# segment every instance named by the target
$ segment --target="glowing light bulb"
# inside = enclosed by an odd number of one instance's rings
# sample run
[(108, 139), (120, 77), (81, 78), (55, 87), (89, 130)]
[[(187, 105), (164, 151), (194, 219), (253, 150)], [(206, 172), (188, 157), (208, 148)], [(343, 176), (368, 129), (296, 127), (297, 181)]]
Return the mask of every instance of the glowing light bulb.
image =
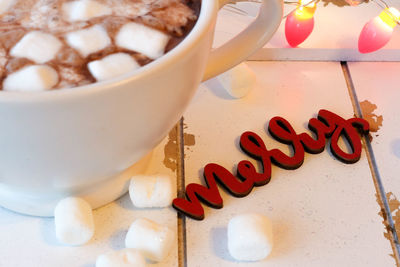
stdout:
[[(312, 0), (300, 0), (299, 3), (298, 8), (287, 16), (285, 26), (285, 33), (286, 39), (290, 46), (296, 47), (300, 44), (306, 40), (311, 33), (314, 27), (314, 18), (313, 18), (316, 8), (315, 2), (311, 3), (312, 4), (307, 5)], [(307, 6), (302, 6), (306, 4)]]
[(393, 30), (400, 18), (400, 13), (396, 8), (390, 7), (381, 12), (381, 14), (370, 21), (364, 26), (360, 34), (358, 42), (358, 48), (361, 53), (368, 53), (373, 52), (381, 48), (387, 44), (391, 38)]

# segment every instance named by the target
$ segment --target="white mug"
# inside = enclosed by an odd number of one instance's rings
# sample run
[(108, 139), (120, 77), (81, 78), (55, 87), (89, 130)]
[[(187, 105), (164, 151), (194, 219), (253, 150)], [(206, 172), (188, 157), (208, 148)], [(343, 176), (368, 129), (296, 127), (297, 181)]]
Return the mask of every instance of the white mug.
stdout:
[(244, 60), (268, 41), (279, 26), (282, 16), (283, 8), (281, 0), (264, 0), (258, 16), (252, 24), (225, 45), (210, 53), (218, 10), (228, 1), (202, 0), (200, 15), (194, 28), (179, 45), (162, 57), (136, 71), (115, 79), (76, 88), (33, 93), (23, 92), (0, 92), (0, 206), (22, 213), (40, 216), (53, 216), (53, 210), (57, 202), (64, 197), (72, 195), (83, 197), (95, 208), (99, 207), (112, 201), (126, 192), (127, 181), (134, 171), (140, 172), (140, 164), (133, 165), (150, 152), (166, 135), (182, 115), (200, 83), (227, 70)]

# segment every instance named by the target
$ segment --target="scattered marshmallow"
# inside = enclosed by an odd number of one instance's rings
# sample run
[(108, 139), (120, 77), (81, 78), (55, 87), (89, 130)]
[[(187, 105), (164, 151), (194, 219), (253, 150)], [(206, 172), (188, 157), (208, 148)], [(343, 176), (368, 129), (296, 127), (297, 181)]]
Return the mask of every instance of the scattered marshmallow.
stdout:
[(242, 98), (248, 94), (253, 88), (256, 82), (256, 77), (252, 70), (244, 63), (242, 63), (220, 75), (217, 78), (224, 88), (229, 95), (235, 98)]
[(273, 245), (273, 238), (272, 225), (269, 219), (263, 215), (250, 213), (251, 214), (244, 214), (236, 216), (229, 221), (228, 228), (228, 248), (229, 252), (234, 259), (241, 261), (258, 261), (267, 257), (271, 252)]
[(77, 50), (84, 57), (85, 57), (92, 53), (100, 51), (112, 43), (105, 29), (98, 25), (96, 25), (89, 28), (68, 33), (66, 36), (66, 40), (69, 45), (73, 48)]
[(138, 267), (144, 267), (146, 266), (146, 262), (144, 258), (138, 250), (132, 249), (124, 249), (120, 251), (114, 251), (103, 254), (98, 257), (96, 261), (96, 267), (133, 267), (131, 266)]
[(66, 20), (70, 22), (81, 21), (86, 21), (92, 18), (101, 16), (110, 15), (112, 12), (111, 8), (96, 1), (92, 0), (77, 0), (79, 1), (65, 2), (62, 7), (63, 15)]
[(124, 48), (141, 53), (148, 57), (152, 59), (156, 59), (164, 54), (165, 48), (170, 38), (167, 34), (144, 25), (137, 23), (132, 22), (128, 23), (121, 27), (116, 37), (116, 44), (121, 47)]
[(54, 87), (58, 82), (58, 75), (56, 71), (52, 68), (48, 66), (44, 65), (32, 65), (23, 68), (15, 72), (10, 74), (3, 82), (3, 90), (8, 91), (41, 91), (50, 89)]
[(0, 15), (6, 13), (13, 4), (14, 4), (15, 0), (1, 0), (0, 3)]
[(97, 81), (102, 81), (110, 79), (116, 77), (134, 70), (141, 66), (128, 54), (124, 53), (117, 53), (105, 57), (99, 60), (93, 61), (88, 64), (88, 68), (91, 74), (95, 77)]
[(62, 243), (69, 245), (81, 245), (87, 243), (92, 237), (94, 233), (94, 224), (93, 220), (92, 209), (90, 205), (84, 200), (80, 198), (74, 197), (67, 197), (69, 198), (62, 199), (57, 205), (54, 211), (55, 226), (56, 234), (57, 239)]
[(175, 237), (173, 231), (166, 226), (162, 226), (154, 222), (147, 219), (138, 219), (133, 222), (128, 231), (125, 241), (125, 246), (128, 248), (133, 248), (137, 249), (142, 252), (143, 255), (150, 260), (158, 262), (163, 260), (169, 253), (175, 241)]
[(172, 179), (168, 176), (134, 176), (131, 180), (129, 190), (129, 194), (131, 199), (134, 206), (141, 208), (145, 208), (158, 207), (156, 208), (166, 207), (171, 204), (174, 197), (174, 193)]
[(27, 34), (12, 48), (10, 52), (11, 56), (25, 58), (29, 59), (39, 64), (44, 63), (53, 59), (62, 46), (62, 42), (52, 35), (39, 31), (32, 31)]

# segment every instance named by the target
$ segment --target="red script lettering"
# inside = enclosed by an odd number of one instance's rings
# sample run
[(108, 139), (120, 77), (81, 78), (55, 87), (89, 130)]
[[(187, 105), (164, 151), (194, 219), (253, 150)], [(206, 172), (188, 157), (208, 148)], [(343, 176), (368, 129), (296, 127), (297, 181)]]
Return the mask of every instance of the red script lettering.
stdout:
[[(193, 183), (186, 186), (186, 198), (176, 198), (173, 202), (173, 207), (180, 212), (194, 219), (200, 220), (204, 219), (204, 211), (201, 202), (213, 208), (223, 208), (223, 202), (217, 183), (235, 197), (243, 197), (248, 195), (255, 186), (267, 185), (271, 178), (271, 163), (285, 169), (297, 169), (303, 164), (305, 152), (316, 154), (324, 150), (327, 138), (330, 138), (330, 149), (332, 153), (338, 160), (349, 164), (357, 162), (361, 156), (362, 147), (360, 135), (366, 135), (369, 131), (369, 125), (366, 120), (359, 118), (353, 118), (346, 120), (330, 111), (320, 110), (317, 117), (309, 120), (308, 128), (314, 133), (316, 139), (306, 133), (297, 134), (289, 122), (281, 117), (275, 117), (270, 120), (268, 130), (272, 137), (282, 143), (290, 145), (294, 151), (292, 156), (287, 155), (278, 149), (268, 150), (261, 138), (255, 132), (246, 132), (241, 135), (240, 146), (245, 154), (261, 162), (262, 168), (261, 172), (257, 171), (255, 166), (249, 160), (243, 160), (238, 163), (236, 177), (225, 168), (215, 163), (206, 164), (203, 173), (206, 186)], [(344, 138), (350, 146), (351, 152), (342, 151), (338, 143), (340, 137)]]

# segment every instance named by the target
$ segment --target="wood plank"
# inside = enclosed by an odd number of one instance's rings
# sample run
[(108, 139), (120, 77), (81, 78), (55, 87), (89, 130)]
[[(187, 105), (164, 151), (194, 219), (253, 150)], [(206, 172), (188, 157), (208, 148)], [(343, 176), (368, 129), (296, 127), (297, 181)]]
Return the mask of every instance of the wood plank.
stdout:
[[(251, 264), (256, 266), (395, 266), (390, 243), (384, 236), (384, 226), (378, 213), (380, 208), (376, 200), (374, 185), (364, 151), (360, 161), (353, 165), (346, 165), (338, 161), (326, 151), (318, 155), (306, 155), (304, 165), (295, 171), (283, 170), (273, 166), (271, 183), (255, 189), (245, 198), (234, 198), (223, 192), (224, 208), (217, 210), (205, 207), (206, 217), (204, 221), (186, 220), (187, 234), (188, 267), (201, 266), (248, 266), (232, 259), (227, 251), (226, 228), (230, 218), (237, 214), (248, 212), (256, 212), (264, 214), (271, 218), (275, 228), (274, 232), (276, 240), (274, 251), (267, 260)], [(202, 169), (207, 163), (215, 162), (231, 170), (236, 163), (243, 159), (249, 159), (238, 149), (238, 139), (241, 133), (248, 130), (258, 133), (265, 141), (267, 148), (278, 148), (288, 152), (287, 147), (272, 140), (265, 132), (266, 123), (274, 116), (282, 116), (292, 123), (293, 127), (298, 131), (303, 131), (308, 119), (315, 116), (319, 109), (323, 108), (331, 110), (347, 118), (353, 117), (353, 111), (340, 64), (336, 63), (304, 62), (248, 62), (258, 77), (258, 86), (246, 98), (237, 100), (229, 98), (215, 79), (202, 85), (184, 116), (186, 126), (185, 133), (194, 135), (195, 145), (185, 149), (185, 183), (202, 183)]]
[[(399, 74), (400, 62), (394, 63), (375, 62), (377, 63), (348, 63), (353, 82), (357, 96), (364, 117), (370, 121), (373, 130), (371, 143), (380, 175), (385, 191), (388, 202), (398, 235), (400, 234), (400, 179), (398, 174), (400, 171), (400, 139), (399, 135), (400, 129), (400, 118), (398, 114), (398, 99), (400, 99), (400, 78)], [(400, 253), (400, 244), (398, 248)]]

